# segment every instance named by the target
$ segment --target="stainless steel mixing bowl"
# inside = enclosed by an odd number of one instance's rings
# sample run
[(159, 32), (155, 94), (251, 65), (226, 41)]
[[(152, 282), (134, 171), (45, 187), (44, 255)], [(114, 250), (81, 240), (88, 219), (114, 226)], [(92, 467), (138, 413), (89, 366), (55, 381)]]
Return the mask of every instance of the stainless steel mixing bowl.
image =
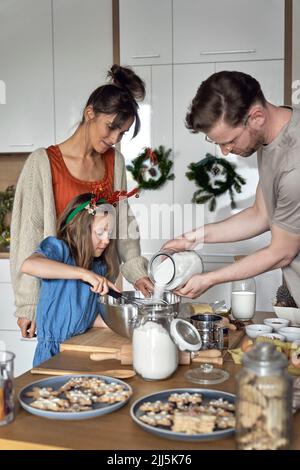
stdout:
[[(122, 300), (114, 298), (108, 295), (100, 296), (99, 301), (102, 305), (100, 310), (100, 314), (105, 324), (115, 332), (120, 335), (129, 338), (133, 337), (132, 336), (134, 325), (138, 314), (144, 303), (149, 305), (149, 303), (154, 304), (158, 303), (156, 300), (147, 298), (146, 300), (140, 292), (134, 291), (124, 291), (126, 298), (126, 303)], [(163, 299), (167, 304), (172, 306), (175, 316), (179, 314), (180, 298), (181, 297), (169, 291), (165, 291), (163, 294)], [(130, 301), (132, 298), (132, 304)]]

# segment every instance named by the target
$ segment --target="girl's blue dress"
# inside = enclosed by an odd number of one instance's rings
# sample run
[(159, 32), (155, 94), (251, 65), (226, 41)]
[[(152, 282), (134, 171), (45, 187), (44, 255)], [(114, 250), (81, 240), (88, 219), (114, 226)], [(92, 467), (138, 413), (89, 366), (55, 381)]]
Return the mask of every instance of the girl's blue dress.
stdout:
[[(38, 342), (34, 357), (33, 364), (34, 367), (47, 360), (59, 352), (59, 344), (72, 336), (84, 333), (87, 329), (91, 327), (102, 306), (98, 301), (99, 294), (96, 294), (90, 290), (91, 285), (79, 280), (49, 279), (42, 279), (41, 281), (39, 301), (37, 307), (37, 315), (36, 322)], [(36, 252), (41, 254), (49, 259), (75, 266), (75, 262), (71, 254), (68, 246), (65, 242), (54, 237), (49, 237), (43, 240)], [(99, 259), (95, 259), (91, 268), (91, 270), (100, 275), (105, 276), (107, 271), (105, 263)]]

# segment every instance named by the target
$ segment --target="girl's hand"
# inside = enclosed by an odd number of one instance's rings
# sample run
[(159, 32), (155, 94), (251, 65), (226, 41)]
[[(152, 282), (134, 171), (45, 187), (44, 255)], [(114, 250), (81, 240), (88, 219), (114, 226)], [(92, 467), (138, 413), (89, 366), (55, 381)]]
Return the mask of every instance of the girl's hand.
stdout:
[(104, 295), (108, 293), (108, 289), (111, 288), (116, 291), (119, 292), (119, 291), (113, 283), (109, 281), (104, 277), (95, 273), (96, 272), (85, 270), (83, 274), (82, 279), (83, 281), (88, 283), (92, 286), (90, 289), (92, 292), (97, 293), (101, 295)]

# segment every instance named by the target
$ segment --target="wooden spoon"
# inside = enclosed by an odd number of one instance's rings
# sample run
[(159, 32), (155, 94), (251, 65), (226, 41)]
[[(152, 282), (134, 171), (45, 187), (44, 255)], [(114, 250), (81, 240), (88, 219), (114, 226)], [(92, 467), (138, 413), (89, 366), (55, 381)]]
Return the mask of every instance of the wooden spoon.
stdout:
[(105, 375), (121, 379), (130, 378), (136, 375), (135, 371), (131, 369), (126, 369), (106, 370), (100, 371), (84, 370), (78, 371), (80, 370), (70, 370), (39, 368), (34, 368), (30, 370), (32, 374), (61, 376), (66, 375), (80, 375), (89, 373), (94, 374)]

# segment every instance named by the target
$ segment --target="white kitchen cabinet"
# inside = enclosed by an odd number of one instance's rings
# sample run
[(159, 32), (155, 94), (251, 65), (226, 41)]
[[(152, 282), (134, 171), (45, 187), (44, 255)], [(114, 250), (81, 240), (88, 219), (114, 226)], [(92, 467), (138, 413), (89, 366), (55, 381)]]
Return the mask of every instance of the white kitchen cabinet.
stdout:
[(284, 0), (270, 0), (266, 1), (256, 0), (190, 0), (186, 1), (178, 0), (173, 0), (173, 55), (174, 63), (186, 63), (257, 60), (282, 59), (284, 55)]
[(131, 65), (168, 64), (172, 64), (172, 0), (120, 0), (120, 49), (121, 63)]
[(38, 147), (51, 144), (54, 140), (54, 109), (53, 86), (52, 34), (51, 0), (0, 0), (0, 79), (5, 85), (6, 93), (5, 104), (0, 104), (0, 152), (10, 153), (23, 152), (29, 152)]
[(0, 349), (3, 349), (11, 351), (16, 355), (15, 362), (15, 377), (23, 373), (32, 367), (33, 356), (37, 342), (36, 339), (26, 339), (22, 338), (21, 333), (17, 324), (17, 319), (14, 315), (15, 310), (13, 290), (11, 284), (9, 259), (0, 259)]
[[(272, 304), (278, 288), (282, 283), (282, 271), (279, 269), (264, 273), (255, 277), (256, 289), (256, 311), (263, 311), (272, 312), (273, 310)], [(199, 301), (206, 303), (213, 302), (217, 300), (225, 300), (226, 306), (231, 307), (231, 282), (227, 282), (213, 287), (199, 297)], [(205, 272), (210, 272), (218, 269), (223, 268), (235, 261), (232, 255), (225, 254), (217, 256), (212, 254), (207, 255), (199, 252), (203, 259)]]
[[(135, 72), (145, 81), (146, 89), (146, 98), (140, 105), (141, 131), (133, 140), (131, 133), (124, 136), (121, 145), (121, 150), (128, 164), (146, 147), (150, 146), (155, 148), (162, 144), (166, 149), (172, 148), (172, 66), (164, 65), (160, 66), (143, 66), (134, 68)], [(131, 198), (130, 204), (137, 218), (140, 230), (142, 254), (151, 254), (159, 250), (163, 242), (173, 237), (173, 214), (171, 208), (173, 200), (173, 181), (167, 181), (161, 189), (142, 191), (139, 198)], [(136, 185), (128, 172), (128, 186), (131, 190)]]
[(81, 120), (84, 107), (92, 91), (105, 82), (107, 71), (111, 68), (112, 62), (112, 11), (111, 0), (71, 0), (53, 0), (54, 83), (55, 109), (55, 122), (56, 142), (61, 142), (72, 134)]
[(7, 330), (17, 330), (18, 328), (17, 323), (17, 319), (14, 315), (15, 310), (14, 303), (14, 296), (12, 287), (12, 283), (0, 283), (0, 297), (1, 301), (0, 312), (0, 330), (4, 329)]
[(21, 337), (20, 331), (6, 331), (0, 330), (0, 344), (4, 345), (5, 350), (13, 352), (16, 356), (14, 362), (14, 376), (16, 377), (26, 372), (32, 368), (33, 359), (35, 350), (37, 343), (36, 338), (32, 339), (25, 339)]

